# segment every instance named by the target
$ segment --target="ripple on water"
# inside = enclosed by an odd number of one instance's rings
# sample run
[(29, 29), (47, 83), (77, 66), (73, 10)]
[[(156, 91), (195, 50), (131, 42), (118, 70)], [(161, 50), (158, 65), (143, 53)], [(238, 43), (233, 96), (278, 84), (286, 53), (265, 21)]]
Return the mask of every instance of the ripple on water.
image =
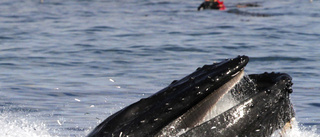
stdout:
[(106, 26), (95, 26), (93, 27), (92, 27), (88, 29), (87, 29), (83, 31), (89, 32), (93, 32), (108, 31), (116, 29), (114, 27)]
[(259, 61), (257, 62), (266, 61), (291, 61), (295, 62), (302, 61), (313, 61), (307, 58), (300, 57), (296, 57), (280, 56), (268, 56), (266, 57), (251, 57), (250, 60), (252, 62)]
[(11, 40), (15, 38), (12, 37), (4, 36), (0, 36), (0, 40)]
[(201, 48), (191, 47), (186, 47), (175, 45), (163, 45), (163, 47), (162, 45), (160, 49), (161, 51), (165, 51), (180, 52), (208, 52), (208, 51), (200, 49)]
[(320, 108), (320, 103), (309, 103), (309, 105)]

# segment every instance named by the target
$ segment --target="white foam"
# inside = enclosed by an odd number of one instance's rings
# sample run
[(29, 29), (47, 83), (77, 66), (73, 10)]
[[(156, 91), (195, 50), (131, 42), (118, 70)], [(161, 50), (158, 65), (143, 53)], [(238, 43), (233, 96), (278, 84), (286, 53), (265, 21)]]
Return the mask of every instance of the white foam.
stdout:
[(316, 126), (312, 126), (311, 129), (310, 129), (306, 127), (301, 125), (299, 126), (298, 122), (295, 119), (291, 121), (292, 128), (290, 129), (288, 129), (284, 132), (280, 130), (274, 132), (271, 137), (320, 137), (320, 136), (317, 132), (317, 128)]
[(37, 120), (33, 120), (29, 119), (30, 117), (9, 113), (8, 113), (5, 112), (0, 114), (0, 137), (51, 137), (51, 135), (49, 134), (45, 124), (40, 122), (37, 122)]

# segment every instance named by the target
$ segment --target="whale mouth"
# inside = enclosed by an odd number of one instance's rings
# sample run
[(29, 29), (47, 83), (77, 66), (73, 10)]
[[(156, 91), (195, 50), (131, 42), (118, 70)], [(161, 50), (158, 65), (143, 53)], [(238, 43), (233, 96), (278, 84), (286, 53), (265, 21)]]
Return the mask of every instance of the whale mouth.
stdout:
[[(289, 93), (292, 93), (292, 85), (291, 78), (288, 74), (282, 73), (274, 73), (253, 74), (244, 76), (244, 70), (241, 70), (231, 79), (214, 92), (213, 92), (200, 102), (181, 116), (162, 129), (157, 136), (212, 136), (210, 135), (219, 136), (236, 136), (242, 132), (246, 132), (240, 135), (255, 136), (270, 136), (276, 129), (280, 129), (287, 126), (288, 122), (294, 117), (294, 112), (289, 99)], [(265, 116), (265, 120), (261, 119)], [(278, 121), (276, 122), (269, 122), (271, 121)], [(256, 123), (260, 123), (257, 126)], [(256, 132), (258, 131), (264, 131), (262, 132)], [(245, 129), (241, 127), (242, 125)]]
[(291, 78), (288, 74), (282, 73), (274, 73), (252, 74), (244, 77), (244, 68), (249, 61), (248, 56), (238, 56), (238, 57), (209, 65), (205, 65), (194, 72), (179, 80), (175, 80), (167, 87), (147, 98), (144, 98), (137, 102), (132, 104), (110, 116), (95, 128), (87, 137), (96, 136), (269, 136), (276, 130), (281, 128), (295, 115), (288, 94), (292, 92), (291, 86), (292, 86)]
[(236, 85), (240, 82), (244, 75), (244, 71), (242, 68), (242, 70), (238, 72), (233, 75), (234, 77), (219, 88), (214, 92), (210, 94), (200, 102), (174, 121), (173, 121), (161, 130), (157, 136), (178, 136), (197, 126), (198, 126), (206, 122), (220, 114), (229, 109), (235, 105), (239, 102), (232, 98), (231, 91), (234, 90), (235, 85)]
[[(288, 74), (282, 73), (273, 73), (253, 74), (243, 77), (232, 89), (228, 91), (231, 97), (235, 101), (235, 105), (223, 112), (217, 115), (212, 115), (210, 119), (192, 128), (179, 133), (179, 136), (195, 136), (193, 135), (202, 136), (242, 136), (270, 136), (275, 131), (281, 129), (287, 129), (288, 125), (295, 115), (292, 105), (289, 98), (289, 94), (292, 93), (292, 78)], [(214, 106), (220, 108), (222, 106)], [(211, 130), (207, 128), (211, 126)], [(208, 130), (202, 130), (206, 128)]]

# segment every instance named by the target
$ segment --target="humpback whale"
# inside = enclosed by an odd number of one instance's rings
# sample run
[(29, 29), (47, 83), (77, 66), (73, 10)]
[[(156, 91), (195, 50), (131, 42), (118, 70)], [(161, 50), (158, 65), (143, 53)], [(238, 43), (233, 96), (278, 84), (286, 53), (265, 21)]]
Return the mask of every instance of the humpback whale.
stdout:
[(111, 137), (115, 136), (119, 137), (168, 136), (180, 136), (184, 137), (195, 136), (269, 136), (275, 131), (285, 126), (294, 116), (294, 111), (288, 95), (292, 92), (292, 79), (288, 74), (282, 73), (274, 73), (252, 74), (244, 77), (244, 68), (249, 61), (249, 57), (245, 56), (238, 56), (238, 57), (207, 65), (198, 68), (192, 73), (179, 80), (174, 80), (170, 85), (150, 96), (142, 99), (122, 109), (110, 116), (96, 127), (92, 132), (88, 134), (88, 137)]

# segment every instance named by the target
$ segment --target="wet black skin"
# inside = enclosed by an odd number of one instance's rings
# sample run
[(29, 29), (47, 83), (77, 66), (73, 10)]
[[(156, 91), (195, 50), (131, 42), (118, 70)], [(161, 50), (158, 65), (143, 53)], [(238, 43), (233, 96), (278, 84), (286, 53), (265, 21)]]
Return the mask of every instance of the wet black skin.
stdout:
[[(210, 65), (205, 65), (194, 72), (178, 81), (174, 81), (167, 87), (161, 90), (148, 98), (144, 98), (137, 102), (132, 104), (110, 116), (93, 130), (87, 137), (132, 136), (132, 137), (155, 136), (162, 129), (177, 118), (185, 113), (210, 94), (215, 93), (215, 91), (225, 83), (229, 81), (237, 74), (244, 69), (249, 60), (248, 56), (238, 56), (238, 57)], [(238, 85), (231, 91), (233, 95), (240, 103), (228, 110), (206, 122), (189, 130), (180, 136), (270, 136), (276, 130), (280, 128), (294, 116), (294, 113), (289, 99), (289, 95), (292, 91), (291, 87), (292, 85), (290, 76), (284, 73), (265, 73), (263, 74), (255, 74), (249, 75), (252, 81), (245, 78), (242, 79), (242, 85)], [(240, 110), (244, 112), (240, 119), (235, 114)]]
[(218, 2), (208, 1), (203, 2), (198, 8), (198, 11), (202, 9), (212, 9), (219, 10), (220, 9), (219, 4)]
[(178, 81), (174, 81), (167, 87), (161, 90), (148, 98), (144, 98), (137, 102), (132, 104), (110, 116), (93, 130), (87, 137), (118, 136), (126, 136), (126, 135), (135, 137), (152, 136), (156, 134), (164, 127), (172, 121), (183, 114), (194, 106), (225, 83), (234, 77), (233, 75), (242, 70), (249, 60), (248, 56), (239, 56), (236, 58), (227, 60), (211, 65), (205, 65), (201, 68), (199, 68), (194, 72)]
[(276, 130), (280, 129), (288, 122), (295, 116), (289, 97), (289, 95), (292, 91), (291, 87), (292, 85), (291, 78), (288, 74), (282, 73), (265, 73), (261, 74), (255, 74), (249, 75), (251, 82), (246, 78), (244, 78), (242, 84), (238, 85), (233, 91), (233, 94), (242, 102), (225, 112), (201, 125), (190, 130), (181, 136), (213, 136), (217, 137), (234, 136), (269, 136)]

